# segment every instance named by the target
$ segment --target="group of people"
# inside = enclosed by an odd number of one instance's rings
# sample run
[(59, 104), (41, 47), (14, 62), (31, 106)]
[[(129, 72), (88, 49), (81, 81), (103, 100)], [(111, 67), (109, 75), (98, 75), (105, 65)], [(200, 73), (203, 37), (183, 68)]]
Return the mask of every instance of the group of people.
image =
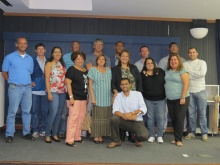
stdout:
[[(65, 138), (66, 145), (73, 147), (78, 143), (84, 143), (82, 137), (86, 133), (81, 129), (86, 112), (92, 116), (91, 135), (95, 144), (103, 144), (105, 136), (112, 136), (112, 142), (106, 147), (113, 148), (121, 146), (121, 142), (125, 140), (126, 131), (131, 141), (138, 147), (143, 147), (142, 141), (154, 142), (163, 143), (163, 135), (166, 129), (167, 117), (167, 107), (172, 121), (172, 125), (174, 130), (174, 140), (170, 142), (178, 146), (183, 146), (182, 140), (184, 125), (184, 120), (187, 110), (189, 110), (189, 133), (184, 139), (190, 139), (195, 137), (196, 129), (196, 119), (198, 113), (202, 137), (202, 141), (207, 141), (208, 137), (206, 113), (207, 102), (205, 88), (205, 76), (207, 69), (205, 61), (197, 59), (198, 53), (195, 47), (188, 50), (189, 59), (187, 62), (178, 55), (178, 44), (173, 42), (169, 44), (169, 55), (163, 58), (157, 65), (153, 58), (149, 56), (150, 52), (148, 46), (141, 46), (140, 51), (141, 59), (134, 64), (132, 64), (129, 51), (125, 50), (123, 41), (117, 41), (114, 48), (116, 52), (114, 58), (110, 58), (102, 52), (104, 44), (101, 39), (96, 39), (93, 46), (94, 50), (93, 54), (87, 55), (80, 51), (80, 43), (77, 41), (72, 42), (71, 52), (63, 55), (60, 47), (54, 46), (48, 60), (45, 56), (46, 49), (44, 43), (38, 43), (35, 47), (37, 56), (33, 58), (26, 53), (26, 49), (28, 45), (26, 37), (19, 37), (16, 43), (17, 51), (10, 54), (5, 57), (2, 68), (2, 74), (9, 85), (8, 94), (9, 104), (6, 125), (6, 142), (12, 144), (15, 130), (15, 116), (20, 105), (22, 114), (23, 132), (23, 139), (34, 140), (40, 136), (45, 136), (45, 143), (60, 142), (60, 138)], [(157, 129), (155, 130), (155, 121)]]

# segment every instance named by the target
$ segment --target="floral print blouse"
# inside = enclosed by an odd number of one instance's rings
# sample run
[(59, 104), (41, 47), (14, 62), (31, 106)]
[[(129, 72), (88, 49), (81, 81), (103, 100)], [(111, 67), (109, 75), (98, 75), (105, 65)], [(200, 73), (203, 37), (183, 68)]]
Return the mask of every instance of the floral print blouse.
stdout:
[(51, 92), (62, 93), (66, 93), (66, 86), (64, 80), (65, 80), (66, 68), (62, 66), (60, 62), (56, 62), (52, 68), (51, 67), (50, 76), (50, 90)]

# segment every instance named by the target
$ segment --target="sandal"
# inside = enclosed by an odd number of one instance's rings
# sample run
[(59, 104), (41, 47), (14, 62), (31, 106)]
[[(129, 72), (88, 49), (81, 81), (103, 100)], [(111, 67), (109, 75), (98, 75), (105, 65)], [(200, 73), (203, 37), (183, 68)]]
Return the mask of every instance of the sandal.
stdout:
[(179, 147), (182, 147), (183, 145), (183, 143), (179, 141), (177, 143), (176, 141), (176, 145)]
[(173, 140), (169, 142), (172, 144), (176, 144), (176, 142), (177, 141)]

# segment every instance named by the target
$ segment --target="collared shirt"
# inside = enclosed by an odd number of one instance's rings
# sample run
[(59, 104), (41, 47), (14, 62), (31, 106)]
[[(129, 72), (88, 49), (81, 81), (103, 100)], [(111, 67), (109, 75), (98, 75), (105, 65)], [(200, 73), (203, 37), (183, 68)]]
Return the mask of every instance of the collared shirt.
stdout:
[(70, 66), (74, 66), (74, 63), (71, 59), (72, 52), (68, 52), (70, 53), (65, 54), (63, 57), (64, 62), (66, 66), (66, 69), (67, 71)]
[(195, 93), (199, 92), (203, 90), (205, 90), (205, 77), (207, 70), (207, 65), (205, 61), (198, 59), (197, 59), (193, 61), (189, 60), (183, 63), (185, 69), (188, 71), (190, 80), (189, 83), (189, 92), (191, 93)]
[(123, 91), (119, 93), (118, 92), (117, 96), (114, 101), (113, 106), (113, 114), (117, 111), (121, 112), (122, 113), (126, 113), (133, 112), (137, 110), (141, 110), (143, 113), (139, 115), (138, 116), (136, 120), (137, 121), (143, 121), (142, 115), (146, 114), (147, 110), (143, 97), (141, 93), (142, 92), (134, 91), (130, 91), (129, 95), (127, 96), (124, 95)]
[(23, 59), (21, 56), (17, 51), (14, 52), (6, 56), (3, 62), (2, 71), (4, 72), (8, 72), (8, 83), (12, 83), (18, 85), (26, 85), (31, 84), (31, 75), (33, 72), (33, 66), (34, 66), (32, 57), (25, 53), (25, 57)]
[[(165, 71), (167, 71), (167, 65), (169, 57), (169, 55), (165, 57), (160, 60), (158, 64), (158, 67), (164, 70)], [(183, 62), (187, 61), (185, 59), (181, 57), (182, 62)]]
[[(44, 62), (43, 63), (37, 55), (37, 58), (36, 58), (39, 65), (43, 73), (44, 73), (45, 64), (46, 60), (45, 56), (44, 58)], [(39, 95), (46, 95), (46, 92), (44, 91), (32, 91), (32, 94)]]
[(136, 65), (140, 73), (143, 69), (144, 63), (144, 61), (142, 61), (142, 59), (138, 61), (133, 65)]

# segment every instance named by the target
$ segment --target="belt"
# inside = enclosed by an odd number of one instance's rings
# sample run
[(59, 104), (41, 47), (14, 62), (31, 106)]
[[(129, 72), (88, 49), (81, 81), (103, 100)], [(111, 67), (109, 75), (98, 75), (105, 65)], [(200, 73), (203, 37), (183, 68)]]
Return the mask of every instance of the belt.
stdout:
[(9, 83), (9, 85), (12, 84), (10, 85), (21, 86), (29, 86), (30, 84), (25, 85), (21, 85), (12, 83)]

